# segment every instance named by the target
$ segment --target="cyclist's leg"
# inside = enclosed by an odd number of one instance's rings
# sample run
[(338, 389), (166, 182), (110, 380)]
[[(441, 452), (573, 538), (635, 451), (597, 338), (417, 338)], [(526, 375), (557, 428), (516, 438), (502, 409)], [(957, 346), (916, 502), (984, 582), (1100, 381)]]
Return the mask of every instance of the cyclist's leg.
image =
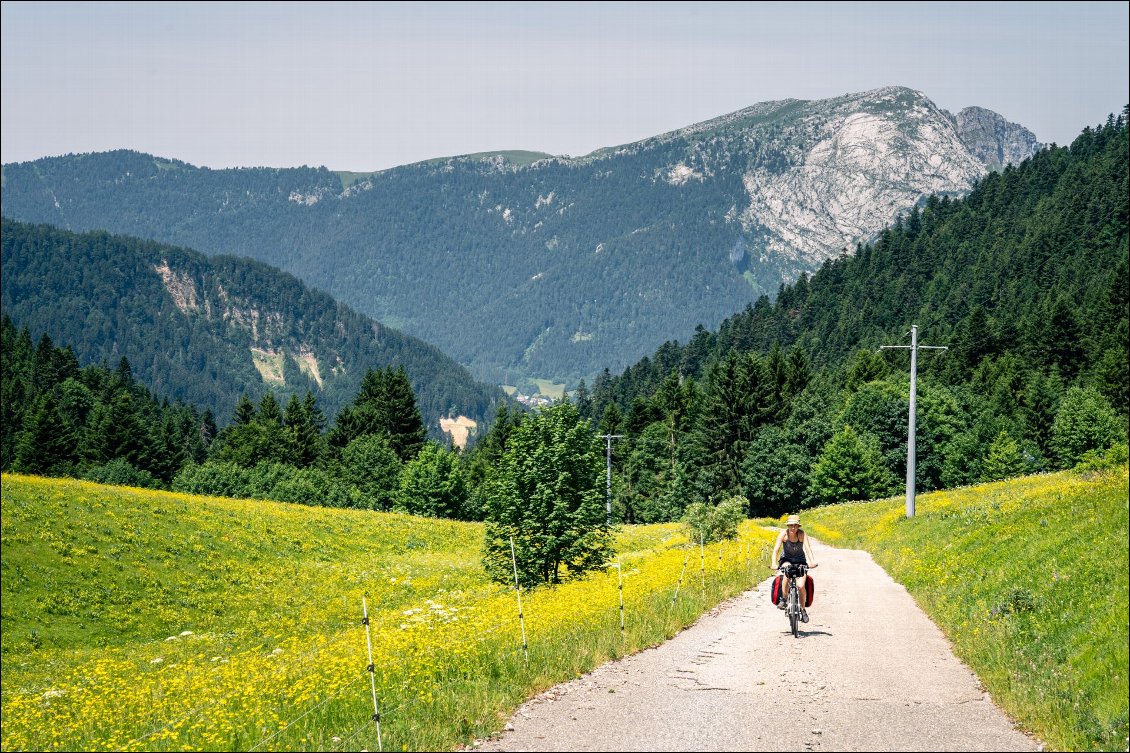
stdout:
[(807, 602), (806, 591), (806, 579), (804, 575), (797, 578), (797, 583), (799, 594), (799, 604), (803, 622), (808, 622), (807, 610), (805, 606)]

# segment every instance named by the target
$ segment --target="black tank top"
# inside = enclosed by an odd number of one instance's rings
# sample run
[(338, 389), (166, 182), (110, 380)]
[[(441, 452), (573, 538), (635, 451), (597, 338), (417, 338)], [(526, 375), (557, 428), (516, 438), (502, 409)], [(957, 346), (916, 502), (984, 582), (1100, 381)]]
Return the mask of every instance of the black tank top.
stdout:
[(782, 556), (782, 560), (798, 564), (807, 564), (806, 557), (804, 551), (803, 539), (793, 542), (789, 541), (787, 535), (783, 543)]

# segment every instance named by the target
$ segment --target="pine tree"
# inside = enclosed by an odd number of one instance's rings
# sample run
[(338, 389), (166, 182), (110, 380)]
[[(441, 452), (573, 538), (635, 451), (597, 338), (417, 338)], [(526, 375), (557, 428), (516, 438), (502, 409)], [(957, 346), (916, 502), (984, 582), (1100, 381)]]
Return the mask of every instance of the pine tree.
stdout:
[(232, 421), (233, 425), (239, 426), (248, 424), (255, 420), (256, 416), (256, 410), (254, 404), (244, 392), (240, 397), (235, 409)]
[(388, 367), (383, 370), (369, 370), (363, 379), (359, 393), (354, 402), (339, 414), (329, 438), (331, 444), (342, 447), (358, 437), (370, 434), (384, 435), (403, 463), (409, 460), (423, 447), (426, 431), (412, 387), (402, 367)]
[(71, 462), (76, 458), (75, 439), (57, 408), (53, 396), (46, 392), (39, 395), (31, 409), (25, 414), (22, 429), (16, 440), (13, 468), (18, 472), (45, 475), (62, 464)]
[(326, 420), (317, 405), (312, 392), (307, 391), (303, 400), (299, 401), (296, 395), (292, 395), (287, 406), (285, 416), (285, 424), (289, 433), (291, 444), (294, 449), (293, 463), (300, 468), (308, 467), (320, 463), (325, 453), (326, 447), (322, 431)]

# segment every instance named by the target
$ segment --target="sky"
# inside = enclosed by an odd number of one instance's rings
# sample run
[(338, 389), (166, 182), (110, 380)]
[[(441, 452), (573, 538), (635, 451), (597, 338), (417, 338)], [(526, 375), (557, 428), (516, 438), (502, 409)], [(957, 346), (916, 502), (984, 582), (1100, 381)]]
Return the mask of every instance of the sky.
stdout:
[(821, 99), (893, 85), (915, 88), (953, 114), (965, 106), (984, 106), (1032, 130), (1041, 142), (1069, 144), (1085, 126), (1098, 124), (1130, 102), (1130, 2), (810, 3), (119, 3), (3, 2), (0, 8), (0, 159), (4, 164), (72, 153), (131, 149), (211, 168), (325, 166), (333, 170), (372, 171), (437, 157), (517, 148), (573, 156), (650, 137), (768, 100)]

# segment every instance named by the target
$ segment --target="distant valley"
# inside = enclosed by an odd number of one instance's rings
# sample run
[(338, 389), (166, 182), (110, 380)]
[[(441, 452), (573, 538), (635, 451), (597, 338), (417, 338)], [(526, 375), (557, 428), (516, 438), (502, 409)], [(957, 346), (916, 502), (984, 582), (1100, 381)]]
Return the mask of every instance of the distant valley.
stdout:
[(892, 87), (826, 100), (769, 102), (660, 136), (574, 158), (516, 152), (437, 159), (375, 173), (335, 173), (322, 168), (212, 170), (135, 152), (72, 155), (3, 166), (4, 216), (77, 230), (103, 229), (197, 248), (207, 253), (247, 255), (280, 267), (382, 323), (424, 339), (468, 367), (476, 377), (501, 384), (528, 384), (538, 378), (571, 385), (606, 368), (621, 369), (670, 339), (688, 340), (699, 323), (710, 328), (763, 295), (872, 239), (876, 233), (931, 194), (962, 195), (989, 171), (1019, 161), (1042, 148), (1032, 133), (981, 107), (948, 114), (918, 91)]

